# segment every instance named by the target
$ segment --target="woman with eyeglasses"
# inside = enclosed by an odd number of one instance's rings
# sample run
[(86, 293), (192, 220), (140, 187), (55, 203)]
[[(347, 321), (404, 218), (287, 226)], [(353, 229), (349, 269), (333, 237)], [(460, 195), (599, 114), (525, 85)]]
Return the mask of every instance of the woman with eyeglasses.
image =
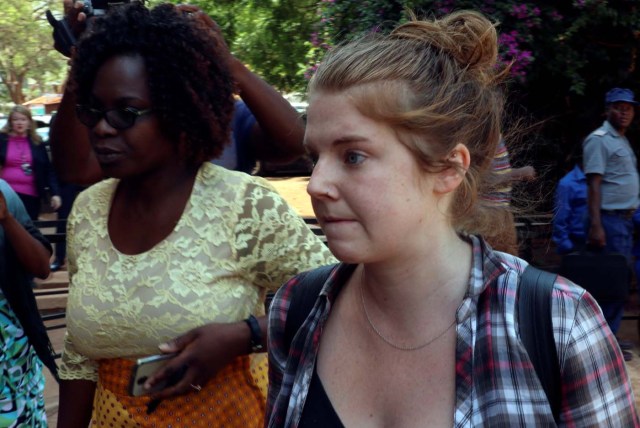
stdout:
[[(234, 101), (231, 79), (221, 53), (221, 41), (193, 14), (187, 14), (166, 3), (149, 10), (138, 3), (112, 8), (107, 15), (97, 18), (78, 44), (70, 75), (77, 104), (77, 119), (87, 128), (93, 154), (108, 178), (79, 194), (68, 222), (68, 262), (70, 277), (66, 335), (60, 371), (61, 385), (58, 427), (86, 427), (90, 421), (99, 426), (208, 426), (253, 427), (262, 425), (266, 400), (252, 375), (253, 353), (265, 350), (264, 296), (293, 274), (331, 262), (333, 257), (296, 214), (266, 181), (213, 165), (208, 160), (220, 154), (228, 141)], [(162, 353), (175, 354), (161, 369), (131, 385), (142, 390), (141, 397), (129, 394), (134, 363), (139, 358)]]
[(19, 196), (32, 220), (37, 220), (40, 212), (41, 201), (47, 194), (47, 188), (51, 195), (50, 204), (53, 210), (57, 210), (62, 204), (57, 178), (50, 163), (48, 152), (41, 138), (36, 132), (36, 127), (29, 109), (21, 105), (16, 105), (11, 110), (6, 124), (0, 131), (0, 177), (6, 181)]

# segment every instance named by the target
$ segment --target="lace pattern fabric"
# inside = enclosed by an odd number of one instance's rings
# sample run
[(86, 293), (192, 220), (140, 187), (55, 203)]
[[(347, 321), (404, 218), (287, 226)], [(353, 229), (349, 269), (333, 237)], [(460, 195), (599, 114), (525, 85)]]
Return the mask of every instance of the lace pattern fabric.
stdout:
[(199, 170), (189, 201), (173, 232), (149, 251), (135, 255), (121, 254), (111, 243), (107, 227), (109, 208), (119, 180), (108, 179), (93, 186), (78, 196), (68, 221), (68, 262), (70, 281), (67, 315), (68, 326), (60, 371), (61, 378), (97, 380), (97, 360), (104, 358), (129, 358), (157, 353), (158, 344), (208, 322), (234, 322), (244, 319), (251, 313), (263, 313), (262, 304), (266, 291), (275, 289), (296, 273), (333, 262), (333, 258), (327, 248), (309, 229), (304, 222), (265, 180), (205, 163)]

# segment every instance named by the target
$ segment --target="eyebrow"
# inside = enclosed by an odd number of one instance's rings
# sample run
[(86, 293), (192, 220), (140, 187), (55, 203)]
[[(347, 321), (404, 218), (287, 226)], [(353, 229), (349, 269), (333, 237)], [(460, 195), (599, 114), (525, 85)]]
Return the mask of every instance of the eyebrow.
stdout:
[[(361, 142), (370, 142), (369, 138), (355, 134), (347, 134), (336, 139), (331, 142), (331, 146), (338, 146), (352, 143)], [(306, 137), (303, 142), (303, 145), (308, 148), (313, 145)]]
[[(147, 102), (149, 101), (143, 99), (136, 96), (124, 96), (116, 99), (115, 98), (115, 102), (119, 104), (133, 102)], [(102, 100), (93, 93), (91, 93), (90, 96), (90, 101), (96, 101), (103, 104), (103, 100)]]

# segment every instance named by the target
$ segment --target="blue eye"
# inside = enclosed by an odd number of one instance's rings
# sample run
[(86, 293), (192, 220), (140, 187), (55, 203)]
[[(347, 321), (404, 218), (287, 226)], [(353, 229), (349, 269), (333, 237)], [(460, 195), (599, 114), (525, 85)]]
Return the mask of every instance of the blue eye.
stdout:
[(359, 153), (355, 152), (348, 152), (345, 157), (345, 163), (355, 165), (363, 162), (365, 158), (365, 156)]

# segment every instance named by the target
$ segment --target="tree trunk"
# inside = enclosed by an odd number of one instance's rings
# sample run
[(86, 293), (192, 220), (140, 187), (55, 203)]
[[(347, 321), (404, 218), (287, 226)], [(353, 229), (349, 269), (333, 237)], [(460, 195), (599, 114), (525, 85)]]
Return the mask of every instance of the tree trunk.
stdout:
[(7, 88), (12, 101), (16, 104), (23, 104), (25, 101), (24, 95), (22, 91), (22, 87), (24, 82), (24, 73), (16, 73), (10, 70), (5, 81), (4, 79), (3, 82)]

